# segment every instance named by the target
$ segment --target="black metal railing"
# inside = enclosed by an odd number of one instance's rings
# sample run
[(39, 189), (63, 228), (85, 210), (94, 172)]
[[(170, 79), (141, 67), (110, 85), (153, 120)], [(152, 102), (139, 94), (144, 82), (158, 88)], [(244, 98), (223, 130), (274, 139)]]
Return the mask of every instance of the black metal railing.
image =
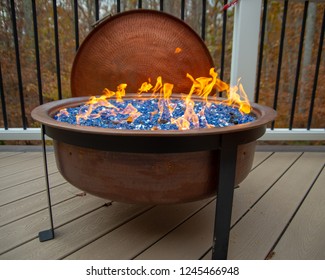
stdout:
[(17, 74), (18, 84), (19, 94), (20, 106), (22, 122), (22, 126), (25, 130), (27, 128), (27, 124), (25, 110), (25, 103), (23, 91), (23, 85), (21, 69), (20, 57), (20, 53), (19, 46), (17, 30), (16, 15), (14, 5), (14, 0), (11, 0), (10, 5), (11, 3), (11, 11), (12, 23), (13, 27), (12, 27), (14, 43), (16, 58), (16, 64)]
[[(318, 42), (314, 41), (314, 44), (317, 45), (317, 54), (311, 63), (315, 64), (314, 74), (312, 84), (308, 91), (311, 91), (310, 97), (310, 101), (308, 109), (304, 116), (303, 127), (310, 131), (312, 124), (316, 94), (319, 77), (324, 81), (324, 73), (320, 72), (322, 57), (325, 23), (325, 5), (324, 1), (301, 1), (301, 12), (297, 16), (301, 22), (301, 23), (297, 30), (297, 37), (300, 30), (296, 60), (293, 89), (291, 91), (292, 95), (291, 102), (287, 101), (291, 106), (287, 105), (287, 126), (290, 131), (295, 127), (295, 118), (297, 114), (297, 107), (298, 91), (301, 86), (301, 82), (302, 60), (306, 35), (306, 25), (308, 18), (308, 14), (310, 3), (317, 5), (318, 17), (321, 20), (320, 29), (315, 26), (312, 28), (319, 30), (319, 36)], [(285, 43), (291, 40), (287, 33), (287, 29), (288, 13), (290, 9), (289, 4), (295, 1), (273, 1), (263, 0), (262, 8), (263, 7), (261, 22), (261, 28), (257, 72), (257, 76), (255, 96), (255, 102), (261, 102), (261, 93), (260, 89), (262, 81), (262, 68), (264, 55), (266, 27), (267, 23), (268, 9), (272, 3), (277, 2), (282, 4), (281, 29), (278, 46), (278, 51), (274, 92), (272, 105), (275, 110), (278, 110), (279, 106), (280, 88), (284, 78), (282, 74), (283, 68), (283, 57), (285, 49)], [(319, 128), (325, 128), (325, 122), (321, 121), (317, 126)], [(275, 127), (277, 121), (274, 121), (271, 126), (272, 131)], [(324, 89), (323, 87), (318, 90), (319, 96)], [(325, 97), (319, 100), (325, 101)], [(316, 106), (322, 106), (325, 104), (319, 104)], [(296, 50), (289, 50), (293, 52)], [(300, 124), (298, 127), (302, 127)]]
[[(324, 71), (322, 67), (324, 59), (322, 55), (325, 24), (325, 1), (305, 1), (299, 4), (304, 7), (300, 9), (302, 14), (297, 16), (301, 21), (298, 28), (300, 35), (288, 33), (288, 24), (291, 1), (297, 5), (297, 1), (279, 0), (263, 0), (261, 18), (260, 39), (257, 70), (257, 79), (254, 102), (265, 103), (279, 111), (280, 120), (272, 123), (271, 130), (278, 126), (290, 128), (303, 127), (309, 130), (313, 127), (315, 108), (319, 111), (319, 106), (315, 99), (325, 100), (320, 97), (320, 82), (324, 80)], [(17, 6), (22, 7), (21, 1), (3, 1), (10, 4), (4, 14), (10, 10), (11, 20), (12, 45), (15, 53), (11, 69), (15, 68), (15, 73), (11, 75), (17, 79), (15, 92), (17, 92), (16, 109), (19, 113), (15, 114), (16, 121), (12, 121), (12, 98), (8, 98), (13, 89), (7, 90), (5, 80), (8, 76), (7, 69), (2, 68), (3, 58), (8, 54), (4, 46), (1, 50), (0, 65), (0, 100), (1, 104), (0, 127), (6, 129), (18, 127), (25, 129), (34, 125), (29, 117), (30, 108), (36, 105), (30, 105), (22, 73), (21, 52), (24, 47), (24, 42), (17, 32), (23, 27), (17, 25)], [(191, 14), (188, 10), (195, 4), (199, 3), (199, 14), (198, 21), (199, 27), (195, 29), (207, 43), (209, 48), (215, 48), (217, 43), (211, 43), (211, 36), (208, 29), (211, 24), (211, 13), (217, 13), (214, 20), (218, 22), (220, 40), (217, 55), (212, 55), (219, 70), (221, 80), (227, 75), (230, 67), (229, 59), (231, 52), (231, 40), (227, 39), (232, 31), (234, 8), (227, 11), (222, 11), (222, 7), (231, 1), (223, 0), (207, 1), (182, 0), (176, 1), (180, 10), (171, 12), (186, 22), (191, 19)], [(302, 60), (306, 35), (306, 27), (310, 3), (317, 4), (317, 19), (321, 27), (318, 31), (318, 40), (313, 40), (313, 48), (317, 49), (313, 63), (313, 80), (309, 95), (309, 105), (305, 114), (304, 125), (296, 124), (299, 92), (301, 85)], [(53, 73), (55, 77), (56, 99), (63, 99), (65, 95), (62, 83), (66, 78), (62, 72), (62, 54), (63, 48), (60, 44), (60, 19), (58, 13), (61, 4), (55, 0), (48, 0), (52, 7), (52, 26), (54, 51), (52, 55), (55, 66)], [(265, 69), (271, 68), (267, 63), (267, 45), (265, 40), (269, 33), (268, 29), (270, 25), (268, 17), (275, 4), (278, 5), (281, 23), (278, 41), (272, 51), (277, 54), (273, 65), (276, 70), (271, 84), (275, 86), (272, 94), (268, 90), (268, 96), (265, 96)], [(31, 4), (33, 47), (33, 53), (36, 77), (34, 82), (38, 97), (38, 105), (48, 100), (44, 93), (44, 74), (42, 70), (42, 65), (40, 46), (40, 27), (38, 22), (39, 16), (37, 12), (40, 8), (36, 0), (30, 0)], [(286, 55), (286, 44), (298, 35), (297, 44), (298, 48), (296, 58), (295, 72), (286, 114), (279, 110), (279, 104), (283, 98), (284, 68), (286, 64), (283, 60)], [(83, 20), (80, 7), (84, 1), (73, 0), (71, 6), (71, 15), (73, 22), (74, 51), (78, 50), (80, 44), (86, 32), (79, 27)], [(169, 12), (166, 8), (171, 3), (163, 0), (152, 1), (138, 0), (134, 6), (128, 6), (128, 9), (137, 8), (145, 8), (153, 6), (158, 10)], [(103, 17), (101, 7), (105, 1), (95, 0), (93, 4), (91, 16), (94, 23)], [(111, 13), (117, 13), (124, 11), (126, 1), (115, 0), (111, 2)], [(324, 121), (319, 121), (316, 127), (325, 127)], [(20, 17), (22, 11), (18, 10)], [(284, 121), (280, 122), (282, 117)]]
[[(17, 30), (16, 16), (17, 2), (11, 0), (9, 8), (11, 12), (12, 30), (12, 34), (15, 50), (15, 57), (18, 87), (21, 122), (21, 126), (24, 130), (29, 127), (25, 109), (26, 98), (24, 90), (24, 84), (22, 76), (22, 66), (20, 56), (20, 50), (24, 47), (21, 43)], [(38, 101), (40, 105), (44, 102), (43, 90), (42, 71), (40, 55), (40, 45), (37, 9), (37, 0), (31, 0), (33, 33), (34, 41), (34, 55), (35, 57), (36, 83), (38, 90)], [(57, 95), (57, 99), (63, 99), (62, 79), (60, 53), (60, 45), (58, 11), (58, 4), (56, 0), (52, 0), (52, 22), (54, 35), (53, 37), (54, 43), (55, 69)], [(7, 130), (10, 126), (7, 105), (5, 95), (8, 94), (2, 82), (3, 73), (0, 71), (1, 84), (0, 89), (2, 114), (2, 126)], [(79, 24), (80, 20), (79, 14), (80, 12), (78, 6), (82, 1), (74, 0), (73, 5), (74, 32), (75, 50), (78, 50), (80, 42)], [(220, 69), (222, 78), (224, 76), (226, 31), (227, 12), (223, 11), (223, 24), (221, 54), (221, 64)], [(201, 7), (200, 34), (203, 40), (206, 38), (206, 19), (207, 1), (203, 0)], [(100, 5), (102, 1), (96, 0), (94, 3), (94, 22), (100, 20)], [(181, 0), (180, 5), (179, 17), (183, 20), (186, 20), (186, 13), (187, 1)], [(117, 13), (122, 11), (121, 1), (117, 0), (114, 8)], [(160, 0), (158, 8), (160, 11), (164, 11), (165, 2)], [(144, 1), (138, 0), (136, 8), (143, 8)], [(19, 127), (16, 120), (14, 127)], [(227, 0), (219, 4), (227, 4)], [(2, 55), (5, 55), (5, 50), (2, 50)]]

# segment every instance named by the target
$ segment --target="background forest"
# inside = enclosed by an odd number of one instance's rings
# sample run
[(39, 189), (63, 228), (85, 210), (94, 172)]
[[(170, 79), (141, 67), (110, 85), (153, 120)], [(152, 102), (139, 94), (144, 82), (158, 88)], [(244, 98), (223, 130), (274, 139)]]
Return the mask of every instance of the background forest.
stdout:
[[(65, 98), (70, 97), (70, 76), (71, 66), (77, 49), (96, 21), (108, 15), (118, 13), (117, 1), (111, 0), (94, 1), (90, 0), (15, 0), (0, 0), (0, 60), (2, 79), (0, 118), (0, 127), (33, 127), (37, 126), (30, 117), (30, 111), (40, 103), (39, 94), (40, 92), (45, 102), (57, 99), (61, 96)], [(316, 61), (318, 50), (322, 21), (325, 5), (325, 1), (310, 1), (308, 10), (300, 73), (293, 128), (307, 127), (307, 123), (314, 79)], [(294, 88), (300, 36), (304, 7), (304, 1), (293, 1), (289, 1), (287, 18), (277, 108), (279, 116), (274, 127), (288, 127)], [(274, 97), (279, 51), (281, 29), (283, 18), (284, 1), (274, 1), (268, 1), (261, 78), (258, 102), (272, 107), (274, 103)], [(214, 60), (219, 74), (221, 70), (221, 64), (223, 15), (222, 8), (226, 1), (214, 0), (206, 0), (206, 18), (204, 38)], [(311, 128), (325, 128), (325, 55), (323, 50), (321, 60), (315, 98)], [(202, 35), (202, 0), (185, 0), (184, 19), (198, 34)], [(224, 67), (222, 76), (227, 83), (230, 79), (230, 73), (232, 42), (233, 18), (234, 9), (230, 8), (227, 13)], [(160, 10), (160, 0), (120, 0), (120, 11), (135, 9), (140, 3), (143, 8)], [(14, 2), (21, 68), (21, 88), (19, 84), (19, 75), (17, 71), (13, 24), (12, 20), (13, 14), (11, 8)], [(36, 8), (41, 81), (38, 84), (36, 60), (37, 56), (35, 45), (33, 13), (34, 6)], [(181, 0), (172, 1), (164, 0), (163, 5), (164, 11), (181, 18)], [(58, 30), (53, 26), (57, 11)], [(21, 105), (19, 92), (22, 93), (24, 103)], [(78, 13), (78, 22), (75, 22), (75, 9)], [(58, 35), (58, 41), (55, 40), (55, 31)], [(6, 114), (2, 114), (5, 105)]]

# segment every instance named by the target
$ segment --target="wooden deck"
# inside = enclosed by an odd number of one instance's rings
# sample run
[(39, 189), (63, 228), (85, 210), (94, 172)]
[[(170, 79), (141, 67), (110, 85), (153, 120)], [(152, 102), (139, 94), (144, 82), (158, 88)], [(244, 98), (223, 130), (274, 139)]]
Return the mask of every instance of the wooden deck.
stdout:
[[(48, 152), (51, 192), (56, 236), (54, 240), (40, 243), (38, 239), (38, 232), (49, 228), (49, 222), (42, 156), (40, 151), (25, 151), (16, 149), (0, 149), (0, 259), (210, 259), (211, 253), (215, 199), (209, 199), (197, 202), (178, 205), (158, 206), (131, 205), (108, 201), (83, 193), (65, 181), (57, 171), (53, 152)], [(263, 150), (256, 152), (253, 170), (235, 191), (229, 251), (229, 259), (325, 259), (325, 149), (320, 149), (312, 152), (294, 149), (290, 151)]]

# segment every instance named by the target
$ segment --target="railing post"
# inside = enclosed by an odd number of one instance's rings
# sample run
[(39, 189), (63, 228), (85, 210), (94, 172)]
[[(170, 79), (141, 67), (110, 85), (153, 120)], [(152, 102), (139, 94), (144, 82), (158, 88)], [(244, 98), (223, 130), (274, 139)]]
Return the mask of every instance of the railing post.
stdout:
[(250, 101), (254, 102), (255, 87), (257, 67), (258, 48), (260, 25), (260, 19), (262, 0), (241, 0), (235, 7), (233, 40), (231, 70), (231, 85), (236, 85), (238, 78), (240, 78)]

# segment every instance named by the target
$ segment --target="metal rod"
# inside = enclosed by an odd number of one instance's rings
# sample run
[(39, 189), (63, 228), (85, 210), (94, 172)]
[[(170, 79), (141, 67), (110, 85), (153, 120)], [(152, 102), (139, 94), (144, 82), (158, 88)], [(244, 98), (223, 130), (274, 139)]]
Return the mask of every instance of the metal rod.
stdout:
[(22, 123), (23, 128), (26, 129), (27, 127), (27, 121), (25, 111), (25, 106), (23, 90), (23, 85), (21, 69), (20, 57), (19, 46), (17, 30), (16, 16), (15, 9), (15, 5), (14, 0), (11, 0), (11, 14), (12, 18), (13, 36), (15, 48), (16, 59), (16, 63), (18, 82), (19, 95)]
[(75, 47), (76, 51), (78, 50), (79, 46), (79, 24), (78, 7), (78, 0), (74, 0), (74, 21), (75, 37)]
[[(223, 80), (224, 78), (224, 69), (225, 55), (225, 51), (227, 28), (227, 10), (223, 10), (223, 18), (222, 35), (221, 52), (221, 60), (220, 65), (221, 69), (220, 72), (220, 79)], [(226, 0), (224, 0), (224, 6), (227, 5), (228, 1)], [(222, 92), (220, 92), (219, 95), (220, 98), (222, 96)]]
[(44, 125), (43, 124), (41, 128), (42, 130), (42, 145), (43, 157), (44, 167), (45, 179), (47, 195), (48, 202), (48, 206), (50, 222), (50, 229), (39, 232), (39, 238), (40, 242), (43, 242), (49, 240), (54, 239), (54, 227), (53, 218), (52, 207), (50, 191), (49, 177), (48, 170), (48, 166), (46, 150), (45, 129)]
[(98, 21), (99, 19), (99, 0), (95, 0), (95, 20)]
[(309, 2), (305, 1), (303, 18), (300, 37), (300, 42), (299, 46), (297, 63), (295, 80), (292, 101), (291, 111), (289, 125), (289, 129), (291, 130), (293, 126), (294, 118), (296, 103), (297, 94), (298, 90), (299, 80), (301, 65), (301, 60), (302, 56), (303, 48), (305, 33), (306, 22), (308, 10), (308, 6)]
[[(279, 50), (278, 63), (277, 71), (276, 82), (273, 107), (276, 111), (277, 107), (278, 97), (280, 80), (281, 74), (282, 58), (283, 54), (284, 40), (285, 36), (286, 22), (288, 6), (288, 0), (285, 0), (284, 2), (284, 6), (282, 24), (281, 33)], [(274, 129), (275, 125), (275, 121), (273, 121), (271, 127), (271, 129)]]
[(5, 130), (9, 129), (8, 128), (8, 121), (7, 116), (6, 103), (5, 98), (3, 84), (2, 73), (1, 66), (1, 62), (0, 64), (0, 95), (1, 101), (2, 111), (4, 126)]
[(206, 0), (203, 0), (202, 3), (202, 17), (201, 32), (201, 37), (204, 41), (205, 40), (206, 24)]
[(58, 24), (57, 9), (56, 0), (53, 0), (53, 13), (54, 27), (55, 43), (56, 61), (57, 82), (58, 90), (58, 99), (62, 99), (61, 79), (60, 68), (60, 60), (59, 43)]
[(217, 191), (215, 220), (213, 241), (212, 256), (212, 260), (227, 260), (230, 229), (231, 225), (231, 219), (234, 189), (235, 185), (236, 166), (237, 154), (237, 146), (231, 138), (226, 136), (222, 136), (221, 145), (218, 151), (219, 153), (219, 172), (218, 187)]
[(182, 0), (181, 3), (181, 19), (184, 20), (185, 18), (185, 0)]
[(263, 60), (264, 43), (265, 35), (266, 20), (267, 14), (267, 8), (268, 4), (267, 0), (264, 0), (263, 7), (263, 11), (262, 22), (260, 40), (259, 53), (258, 64), (257, 77), (255, 93), (255, 102), (258, 103), (259, 99), (260, 83), (261, 79), (261, 75)]
[(141, 9), (142, 9), (142, 0), (138, 0), (138, 8)]
[(121, 11), (121, 5), (120, 0), (117, 0), (117, 13), (120, 13)]
[(39, 98), (39, 104), (43, 104), (42, 84), (41, 76), (40, 57), (39, 49), (38, 32), (37, 13), (35, 0), (32, 0), (32, 8), (33, 20), (34, 38), (35, 50), (35, 54), (37, 73), (38, 92)]
[(323, 45), (324, 36), (325, 28), (325, 9), (324, 7), (323, 15), (322, 26), (320, 30), (320, 35), (318, 51), (316, 64), (314, 80), (311, 99), (309, 110), (309, 114), (308, 118), (307, 129), (310, 130), (311, 126), (315, 99), (317, 87), (319, 73), (320, 63), (321, 65), (321, 60)]
[(164, 9), (164, 0), (160, 0), (160, 11), (163, 11)]

